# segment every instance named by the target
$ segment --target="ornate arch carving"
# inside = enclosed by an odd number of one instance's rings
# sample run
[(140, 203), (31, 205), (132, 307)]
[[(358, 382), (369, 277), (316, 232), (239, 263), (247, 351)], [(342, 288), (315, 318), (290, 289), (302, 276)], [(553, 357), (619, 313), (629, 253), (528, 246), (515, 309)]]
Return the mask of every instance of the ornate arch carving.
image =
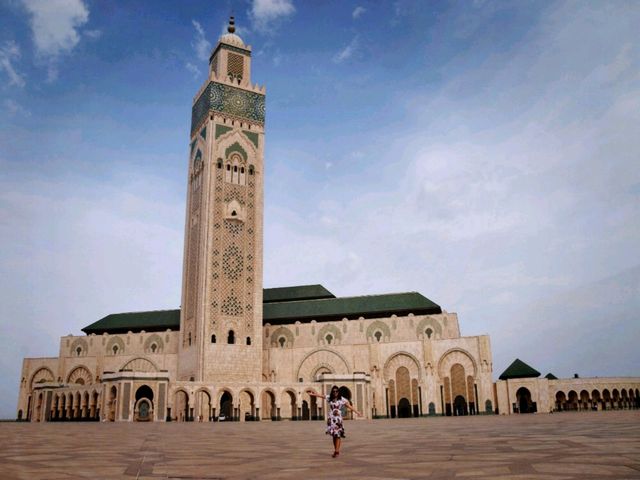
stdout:
[(40, 383), (54, 382), (55, 377), (52, 371), (47, 367), (39, 367), (34, 373), (31, 378), (30, 385), (31, 389), (33, 389), (34, 385)]
[(441, 337), (442, 335), (442, 326), (439, 321), (431, 317), (426, 317), (421, 320), (418, 324), (416, 328), (416, 333), (419, 339), (423, 336), (427, 336), (425, 332), (430, 327), (435, 335), (436, 334)]
[(477, 377), (477, 365), (472, 355), (468, 352), (460, 348), (453, 348), (444, 353), (438, 362), (438, 372), (441, 379), (449, 375), (450, 370), (453, 365), (457, 363), (461, 364), (464, 368), (466, 372), (473, 372), (473, 376)]
[(126, 362), (120, 370), (121, 371), (147, 372), (157, 372), (158, 370), (157, 366), (151, 361), (145, 358), (139, 357)]
[(291, 330), (286, 327), (282, 326), (274, 330), (270, 338), (270, 342), (272, 346), (276, 347), (280, 346), (279, 338), (284, 336), (286, 340), (285, 346), (289, 348), (293, 347), (294, 343), (294, 336)]
[[(153, 334), (145, 340), (144, 347), (144, 351), (147, 353), (160, 353), (164, 350), (164, 343), (161, 337), (157, 334)], [(153, 352), (151, 347), (154, 342), (157, 346), (157, 349)]]
[(389, 326), (384, 322), (380, 320), (376, 320), (370, 324), (367, 328), (366, 332), (366, 336), (368, 341), (378, 341), (374, 334), (379, 330), (382, 334), (381, 341), (389, 341), (391, 336), (391, 332)]
[[(84, 338), (76, 338), (72, 343), (69, 351), (71, 356), (86, 356), (88, 352), (88, 344)], [(77, 348), (81, 348), (80, 353), (79, 354)]]
[(254, 144), (237, 130), (232, 130), (218, 137), (216, 144), (216, 157), (222, 157), (227, 159), (235, 152), (241, 155), (244, 159), (250, 163), (249, 157), (257, 155), (257, 150)]
[(332, 334), (333, 340), (342, 341), (342, 334), (340, 330), (335, 325), (329, 324), (325, 324), (319, 331), (317, 335), (317, 344), (322, 345), (327, 344), (326, 339), (327, 334)]
[(421, 370), (419, 361), (411, 354), (407, 352), (397, 352), (389, 357), (385, 363), (383, 370), (383, 373), (385, 381), (394, 380), (397, 369), (403, 367), (407, 368), (410, 374), (411, 378), (421, 378)]
[(90, 385), (93, 383), (93, 379), (92, 375), (90, 371), (86, 366), (80, 365), (72, 369), (67, 376), (66, 384), (73, 384)]
[(311, 381), (312, 373), (322, 366), (329, 368), (333, 373), (342, 374), (346, 374), (350, 373), (348, 363), (344, 357), (334, 350), (330, 350), (325, 348), (321, 348), (310, 352), (300, 363), (296, 371), (296, 380), (302, 378), (306, 381)]
[(106, 347), (106, 351), (107, 355), (114, 355), (113, 347), (116, 346), (118, 347), (116, 355), (122, 355), (125, 351), (125, 344), (121, 337), (116, 336), (111, 338), (110, 338), (108, 342)]

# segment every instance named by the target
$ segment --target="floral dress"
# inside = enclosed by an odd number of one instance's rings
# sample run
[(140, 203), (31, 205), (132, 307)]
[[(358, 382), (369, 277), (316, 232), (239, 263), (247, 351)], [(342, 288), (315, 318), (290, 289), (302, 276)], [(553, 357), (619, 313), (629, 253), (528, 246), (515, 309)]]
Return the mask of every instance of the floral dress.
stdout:
[(330, 400), (329, 394), (325, 397), (329, 407), (327, 413), (327, 426), (326, 433), (335, 437), (345, 438), (345, 433), (343, 423), (342, 410), (341, 412), (342, 407), (348, 404), (348, 400), (342, 397), (336, 400)]

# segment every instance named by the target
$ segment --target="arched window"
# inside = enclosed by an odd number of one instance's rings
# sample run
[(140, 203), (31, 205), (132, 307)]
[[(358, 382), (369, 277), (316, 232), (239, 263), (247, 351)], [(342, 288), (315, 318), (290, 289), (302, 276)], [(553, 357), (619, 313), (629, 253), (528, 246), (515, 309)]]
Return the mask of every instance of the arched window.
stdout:
[(254, 173), (254, 168), (252, 164), (250, 167), (249, 165), (249, 175), (253, 175)]
[(227, 164), (226, 166), (226, 170), (229, 171), (231, 170), (230, 164)]
[(238, 167), (235, 165), (234, 164), (233, 171), (236, 172), (238, 171)]
[(150, 348), (152, 352), (152, 353), (156, 353), (156, 351), (158, 347), (156, 343), (153, 343)]
[(240, 172), (240, 173), (244, 174), (245, 172), (245, 171), (244, 167), (241, 167)]
[(325, 338), (326, 342), (330, 345), (333, 339), (333, 336), (331, 334), (327, 334)]
[(118, 345), (114, 345), (112, 349), (114, 355), (117, 355), (118, 351)]
[(284, 348), (286, 342), (286, 338), (284, 336), (280, 336), (282, 337), (279, 337), (278, 342), (279, 343), (281, 348)]
[(235, 334), (233, 330), (230, 330), (228, 334), (228, 344), (235, 344)]
[(222, 161), (220, 160), (218, 160), (217, 164), (217, 168), (220, 169), (222, 169)]
[(433, 333), (433, 330), (431, 328), (427, 328), (425, 331), (425, 333), (429, 339), (430, 339)]
[(212, 335), (211, 336), (211, 343), (214, 344), (216, 343), (216, 335), (214, 334)]
[(382, 332), (380, 332), (379, 330), (374, 333), (374, 337), (376, 338), (377, 342), (380, 342), (382, 337)]
[(188, 338), (188, 345), (191, 346), (192, 342), (192, 337), (190, 332), (189, 331)]
[(251, 345), (251, 339), (250, 337), (246, 337), (246, 345)]
[(79, 346), (76, 348), (76, 352), (77, 356), (81, 356), (82, 351), (82, 347)]

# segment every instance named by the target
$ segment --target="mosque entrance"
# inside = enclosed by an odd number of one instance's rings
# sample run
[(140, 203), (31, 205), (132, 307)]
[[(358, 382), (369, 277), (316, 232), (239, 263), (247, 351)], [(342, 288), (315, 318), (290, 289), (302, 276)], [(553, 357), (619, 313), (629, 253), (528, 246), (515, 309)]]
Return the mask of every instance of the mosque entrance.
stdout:
[(536, 410), (535, 405), (532, 401), (530, 392), (526, 387), (522, 387), (517, 390), (516, 395), (518, 408), (519, 413), (534, 413)]
[(154, 394), (152, 389), (147, 385), (143, 385), (137, 389), (135, 396), (136, 402), (134, 409), (134, 419), (137, 421), (153, 421), (153, 403)]
[[(352, 398), (351, 392), (349, 388), (345, 386), (341, 386), (340, 388), (339, 386), (339, 392), (342, 397), (346, 399), (351, 403), (351, 396)], [(352, 412), (345, 407), (342, 407), (341, 410), (343, 418), (353, 419), (353, 415)]]
[(401, 398), (398, 403), (398, 417), (401, 418), (407, 418), (411, 417), (411, 407), (408, 399), (404, 398)]
[(225, 391), (221, 397), (220, 402), (220, 416), (224, 415), (225, 420), (229, 421), (233, 419), (233, 400), (232, 396), (229, 392)]
[(467, 403), (464, 397), (460, 395), (459, 395), (455, 397), (454, 402), (454, 414), (455, 416), (459, 416), (468, 415), (467, 404)]

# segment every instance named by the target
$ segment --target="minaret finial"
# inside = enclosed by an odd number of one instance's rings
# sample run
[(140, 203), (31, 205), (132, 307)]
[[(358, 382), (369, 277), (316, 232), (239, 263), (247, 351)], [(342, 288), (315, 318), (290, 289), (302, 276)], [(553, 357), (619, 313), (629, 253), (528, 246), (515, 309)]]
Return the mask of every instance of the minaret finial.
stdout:
[(229, 33), (234, 33), (235, 31), (235, 21), (234, 16), (230, 16), (228, 29), (227, 29)]

